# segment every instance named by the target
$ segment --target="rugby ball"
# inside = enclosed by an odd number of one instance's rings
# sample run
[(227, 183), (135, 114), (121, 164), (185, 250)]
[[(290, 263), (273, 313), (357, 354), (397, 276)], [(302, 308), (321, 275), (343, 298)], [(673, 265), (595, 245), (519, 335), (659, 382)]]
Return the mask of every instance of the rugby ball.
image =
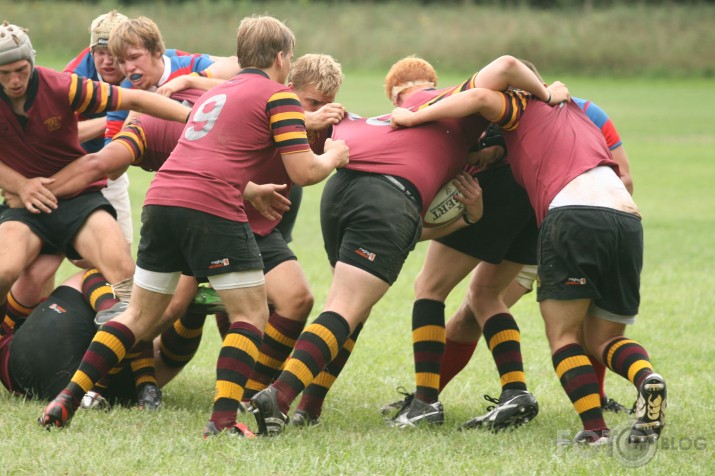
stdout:
[(430, 227), (442, 226), (452, 222), (461, 217), (466, 207), (454, 197), (459, 193), (457, 187), (450, 180), (441, 187), (430, 204), (425, 215), (424, 220), (425, 226)]

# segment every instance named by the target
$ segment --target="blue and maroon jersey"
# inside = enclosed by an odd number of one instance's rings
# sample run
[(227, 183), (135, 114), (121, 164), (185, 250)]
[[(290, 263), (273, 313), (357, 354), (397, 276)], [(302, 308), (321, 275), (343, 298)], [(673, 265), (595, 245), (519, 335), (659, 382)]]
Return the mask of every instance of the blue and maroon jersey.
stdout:
[[(88, 46), (77, 56), (66, 65), (64, 71), (70, 73), (75, 73), (82, 77), (96, 81), (103, 81), (96, 68), (91, 50)], [(168, 57), (181, 56), (191, 56), (192, 54), (180, 50), (172, 49), (166, 49), (164, 55)]]
[[(0, 159), (7, 165), (28, 178), (51, 176), (85, 153), (78, 140), (77, 114), (108, 112), (121, 107), (121, 88), (81, 78), (75, 74), (62, 73), (38, 66), (33, 73), (29, 83), (25, 107), (28, 118), (24, 118), (15, 114), (3, 92), (0, 91)], [(90, 185), (88, 189), (96, 190), (103, 187), (106, 182), (102, 180)]]
[[(578, 105), (571, 100), (553, 108), (523, 91), (508, 91), (503, 93), (505, 114), (496, 124), (504, 129), (504, 136), (508, 152), (507, 160), (510, 164), (514, 178), (526, 191), (536, 215), (538, 224), (542, 222), (554, 197), (572, 180), (585, 172), (599, 166), (611, 166), (618, 174), (618, 165), (612, 158), (604, 136)], [(510, 110), (516, 110), (518, 114), (506, 115)]]
[[(91, 50), (88, 46), (77, 56), (66, 65), (64, 71), (70, 73), (74, 73), (82, 77), (96, 81), (103, 81), (96, 68)], [(99, 150), (104, 146), (105, 142), (103, 137), (97, 137), (81, 144), (86, 152), (95, 152)], [(169, 57), (178, 56), (186, 56), (191, 54), (180, 50), (172, 49), (167, 49), (164, 54)], [(106, 113), (97, 113), (95, 114), (84, 114), (80, 116), (80, 120), (83, 120), (106, 116)]]
[(580, 98), (572, 97), (572, 100), (584, 111), (587, 116), (601, 131), (610, 150), (612, 150), (623, 144), (618, 133), (614, 125), (604, 110), (594, 103), (588, 100)]
[[(207, 55), (200, 55), (179, 56), (168, 57), (165, 54), (164, 59), (165, 71), (157, 86), (160, 86), (173, 79), (179, 76), (202, 72), (213, 63)], [(105, 144), (109, 142), (121, 129), (129, 112), (125, 110), (119, 110), (107, 114), (107, 127), (105, 131)], [(119, 85), (124, 88), (134, 88), (130, 80), (126, 79)]]
[[(147, 193), (145, 204), (183, 207), (200, 211), (238, 222), (248, 221), (243, 200), (243, 192), (247, 183), (291, 183), (281, 156), (310, 151), (305, 125), (304, 111), (296, 94), (286, 86), (273, 81), (262, 71), (250, 68), (244, 70), (232, 79), (206, 92), (196, 103), (175, 149), (156, 175)], [(262, 233), (257, 223), (253, 231)]]

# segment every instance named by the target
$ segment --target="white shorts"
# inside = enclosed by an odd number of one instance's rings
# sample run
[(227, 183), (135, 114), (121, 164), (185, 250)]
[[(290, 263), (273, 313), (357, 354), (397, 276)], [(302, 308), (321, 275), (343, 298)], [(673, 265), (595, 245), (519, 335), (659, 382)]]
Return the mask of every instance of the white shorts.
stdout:
[(130, 182), (126, 172), (116, 180), (107, 179), (107, 188), (102, 189), (102, 193), (115, 209), (117, 214), (117, 221), (127, 241), (131, 245), (133, 241), (133, 228), (131, 204), (128, 191)]

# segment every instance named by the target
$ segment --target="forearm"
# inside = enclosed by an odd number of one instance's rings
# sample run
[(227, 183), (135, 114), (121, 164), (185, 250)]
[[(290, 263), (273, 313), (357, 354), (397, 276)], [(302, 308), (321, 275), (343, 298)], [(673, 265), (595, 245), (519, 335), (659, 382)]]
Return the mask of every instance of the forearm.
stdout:
[(450, 96), (428, 107), (415, 112), (409, 118), (408, 125), (413, 126), (433, 121), (456, 118), (462, 118), (476, 113), (480, 113), (487, 103), (485, 102), (487, 90), (478, 88), (468, 90), (458, 94)]
[(18, 194), (21, 185), (27, 178), (4, 163), (5, 162), (0, 161), (0, 189), (16, 194)]
[(634, 190), (634, 186), (631, 174), (629, 159), (622, 144), (611, 151), (613, 159), (618, 163), (619, 169), (620, 177), (629, 193), (633, 196)]
[(448, 235), (468, 226), (468, 224), (465, 220), (463, 215), (456, 220), (443, 226), (435, 227), (423, 227), (422, 232), (420, 237), (420, 241), (437, 239)]
[(223, 79), (225, 80), (230, 79), (238, 74), (241, 70), (237, 57), (235, 56), (221, 57), (214, 59), (214, 63), (205, 70), (205, 72), (209, 78), (216, 78), (219, 80)]
[(549, 98), (549, 94), (545, 86), (542, 82), (528, 67), (515, 57), (511, 56), (502, 56), (483, 68), (476, 76), (475, 87), (480, 87), (490, 89), (497, 91), (503, 91), (509, 88), (520, 89), (531, 93), (540, 99), (546, 102)]
[(51, 177), (56, 180), (47, 187), (54, 195), (60, 198), (72, 196), (82, 191), (90, 184), (105, 177), (104, 173), (96, 167), (92, 166), (93, 161), (88, 157), (93, 154), (89, 154), (78, 159), (68, 165)]
[(124, 99), (121, 109), (132, 110), (151, 115), (158, 118), (185, 123), (190, 112), (189, 108), (161, 95), (140, 90), (124, 89), (123, 94)]
[(187, 76), (186, 83), (186, 89), (191, 88), (203, 90), (208, 90), (216, 86), (225, 82), (225, 80), (223, 79), (213, 77), (191, 76)]
[(293, 181), (300, 186), (306, 186), (315, 184), (320, 182), (329, 176), (332, 171), (338, 166), (338, 153), (334, 151), (328, 151), (321, 155), (314, 155), (315, 158), (310, 165), (305, 171), (300, 181)]
[(95, 138), (102, 137), (106, 127), (106, 117), (101, 117), (99, 118), (89, 119), (78, 123), (78, 134), (80, 143), (83, 143)]

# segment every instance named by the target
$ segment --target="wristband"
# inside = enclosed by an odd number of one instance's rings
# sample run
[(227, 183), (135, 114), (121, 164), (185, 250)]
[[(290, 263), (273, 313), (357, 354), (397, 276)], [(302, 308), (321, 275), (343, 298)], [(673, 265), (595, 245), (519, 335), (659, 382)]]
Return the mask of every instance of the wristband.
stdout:
[(473, 225), (473, 224), (477, 223), (477, 221), (473, 221), (469, 218), (467, 213), (466, 210), (465, 211), (463, 214), (463, 218), (465, 222), (468, 225)]
[(548, 94), (549, 94), (548, 98), (545, 102), (547, 103), (545, 104), (549, 104), (552, 98), (552, 96), (551, 92), (547, 89)]

